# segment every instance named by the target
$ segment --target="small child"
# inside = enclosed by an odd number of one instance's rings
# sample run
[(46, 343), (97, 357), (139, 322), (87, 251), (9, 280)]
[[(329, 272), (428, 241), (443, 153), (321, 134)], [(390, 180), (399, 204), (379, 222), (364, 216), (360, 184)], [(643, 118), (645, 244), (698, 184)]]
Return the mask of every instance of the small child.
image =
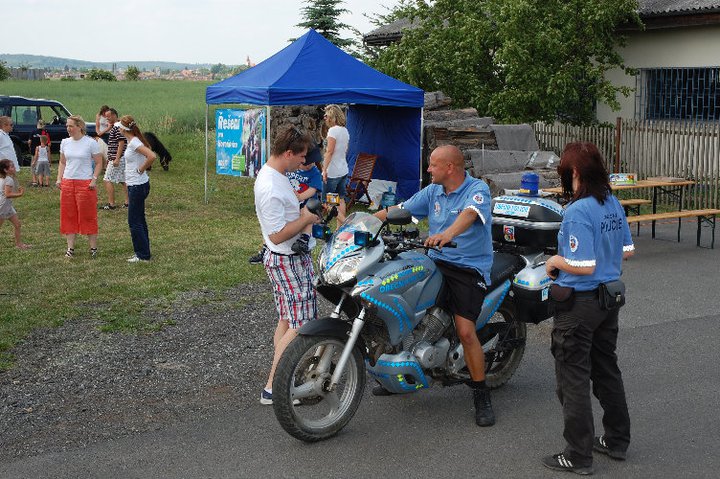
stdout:
[(48, 137), (43, 135), (39, 137), (41, 144), (36, 147), (31, 167), (33, 175), (32, 181), (32, 185), (48, 187), (50, 186), (50, 175), (51, 153), (50, 148), (48, 145)]
[(0, 227), (7, 218), (14, 225), (15, 241), (16, 247), (23, 250), (29, 249), (30, 245), (24, 244), (21, 240), (21, 236), (20, 229), (21, 225), (17, 213), (12, 204), (12, 198), (21, 197), (24, 193), (24, 188), (20, 187), (18, 191), (15, 191), (15, 182), (13, 178), (16, 172), (14, 164), (10, 159), (2, 159), (0, 162)]

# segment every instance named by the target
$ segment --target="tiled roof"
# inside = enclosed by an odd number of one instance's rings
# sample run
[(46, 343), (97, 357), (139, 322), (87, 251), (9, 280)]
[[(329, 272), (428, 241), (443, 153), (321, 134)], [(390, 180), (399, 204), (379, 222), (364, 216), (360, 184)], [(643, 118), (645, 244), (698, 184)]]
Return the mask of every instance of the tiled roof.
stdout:
[(720, 12), (720, 1), (702, 0), (638, 0), (640, 18), (671, 15), (682, 15)]

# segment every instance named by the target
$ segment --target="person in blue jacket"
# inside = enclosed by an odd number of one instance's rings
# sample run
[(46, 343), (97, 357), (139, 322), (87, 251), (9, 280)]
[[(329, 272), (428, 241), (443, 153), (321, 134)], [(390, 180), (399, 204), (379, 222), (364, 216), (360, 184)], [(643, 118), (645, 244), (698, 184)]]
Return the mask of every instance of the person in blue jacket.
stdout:
[[(561, 452), (543, 459), (543, 464), (550, 469), (574, 472), (580, 474), (592, 474), (593, 450), (619, 460), (625, 459), (630, 439), (630, 421), (622, 377), (616, 357), (619, 307), (605, 309), (600, 302), (602, 291), (601, 285), (619, 280), (622, 272), (622, 260), (634, 254), (634, 246), (623, 208), (612, 194), (604, 161), (596, 146), (587, 142), (577, 142), (566, 145), (558, 167), (564, 197), (569, 200), (558, 235), (558, 253), (547, 260), (546, 271), (555, 281), (551, 289), (551, 300), (555, 310), (551, 347), (555, 361), (557, 394), (563, 409), (565, 449)], [(597, 397), (603, 410), (603, 435), (595, 436), (590, 393), (591, 380), (593, 394)]]
[[(465, 358), (471, 378), (468, 384), (473, 391), (476, 425), (481, 426), (492, 426), (495, 422), (495, 415), (491, 405), (490, 392), (485, 382), (485, 362), (484, 353), (476, 332), (475, 322), (480, 313), (490, 280), (493, 257), (491, 227), (490, 190), (485, 182), (466, 174), (463, 152), (451, 144), (436, 148), (432, 153), (427, 171), (431, 174), (432, 183), (398, 206), (407, 210), (417, 219), (428, 218), (430, 236), (425, 240), (425, 245), (439, 247), (440, 251), (430, 250), (429, 254), (443, 275), (443, 287), (438, 296), (437, 305), (453, 315), (457, 335), (463, 346)], [(379, 385), (372, 390), (374, 395), (384, 395), (388, 393)], [(382, 220), (386, 220), (387, 210), (382, 210), (374, 215)], [(457, 248), (441, 248), (451, 241), (455, 241)]]

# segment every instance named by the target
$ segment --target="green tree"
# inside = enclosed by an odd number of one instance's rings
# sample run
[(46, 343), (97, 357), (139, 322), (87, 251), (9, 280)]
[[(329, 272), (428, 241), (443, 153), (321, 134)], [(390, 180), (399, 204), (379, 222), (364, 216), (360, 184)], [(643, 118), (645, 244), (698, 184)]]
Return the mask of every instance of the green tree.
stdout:
[(125, 75), (125, 79), (128, 81), (135, 81), (139, 80), (140, 75), (140, 71), (136, 66), (132, 65), (130, 65), (126, 70)]
[(210, 71), (213, 75), (223, 73), (227, 67), (223, 64), (221, 63), (217, 63), (219, 64), (212, 65)]
[(344, 0), (305, 0), (305, 6), (301, 9), (303, 21), (295, 26), (305, 28), (312, 28), (322, 35), (333, 44), (341, 48), (346, 49), (352, 48), (356, 42), (352, 39), (340, 37), (340, 31), (344, 29), (351, 29), (348, 25), (339, 21), (339, 16), (344, 13), (350, 13), (347, 9), (340, 7)]
[(593, 123), (595, 103), (601, 101), (614, 108), (619, 107), (616, 94), (630, 94), (630, 89), (614, 86), (603, 77), (606, 71), (617, 68), (633, 73), (624, 66), (616, 48), (624, 44), (624, 38), (617, 33), (617, 26), (626, 23), (639, 23), (636, 0), (440, 0), (431, 2), (418, 0), (415, 5), (403, 5), (403, 14), (419, 23), (416, 27), (405, 30), (401, 41), (382, 50), (377, 58), (368, 60), (376, 68), (427, 90), (441, 90), (451, 96), (458, 107), (473, 106), (481, 112), (507, 122), (553, 121), (557, 119), (574, 124)]
[(117, 79), (113, 73), (109, 71), (101, 69), (96, 69), (94, 68), (89, 70), (85, 77), (86, 80), (97, 81), (117, 81)]
[(2, 61), (0, 61), (0, 81), (4, 81), (10, 77), (10, 72), (6, 65), (6, 62)]

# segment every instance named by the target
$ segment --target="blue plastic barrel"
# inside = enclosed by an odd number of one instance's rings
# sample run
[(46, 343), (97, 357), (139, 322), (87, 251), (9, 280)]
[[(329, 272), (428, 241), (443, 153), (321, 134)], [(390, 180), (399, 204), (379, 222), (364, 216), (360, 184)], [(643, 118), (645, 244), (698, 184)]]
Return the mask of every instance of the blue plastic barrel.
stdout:
[(535, 173), (529, 172), (523, 174), (521, 180), (521, 185), (518, 194), (524, 196), (538, 196), (539, 176)]

